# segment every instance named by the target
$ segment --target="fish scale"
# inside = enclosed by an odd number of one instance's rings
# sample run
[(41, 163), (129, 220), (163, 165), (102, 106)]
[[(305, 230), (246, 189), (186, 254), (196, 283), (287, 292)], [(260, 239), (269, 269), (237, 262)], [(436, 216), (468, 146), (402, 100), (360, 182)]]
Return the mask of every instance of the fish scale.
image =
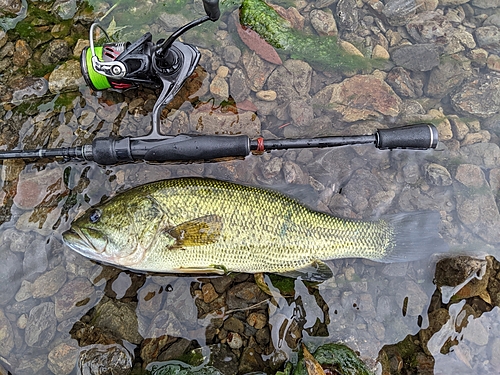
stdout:
[[(211, 179), (197, 178), (180, 178), (156, 182), (134, 188), (91, 210), (73, 223), (72, 229), (63, 235), (66, 243), (75, 250), (94, 259), (138, 270), (157, 272), (218, 272), (222, 271), (292, 273), (304, 271), (319, 279), (327, 277), (322, 261), (339, 258), (364, 258), (384, 262), (404, 261), (422, 258), (442, 248), (443, 243), (437, 232), (439, 214), (430, 212), (417, 212), (396, 214), (374, 221), (344, 219), (309, 209), (295, 200), (276, 191)], [(91, 222), (91, 212), (98, 212), (99, 220)], [(105, 249), (100, 253), (93, 250)]]

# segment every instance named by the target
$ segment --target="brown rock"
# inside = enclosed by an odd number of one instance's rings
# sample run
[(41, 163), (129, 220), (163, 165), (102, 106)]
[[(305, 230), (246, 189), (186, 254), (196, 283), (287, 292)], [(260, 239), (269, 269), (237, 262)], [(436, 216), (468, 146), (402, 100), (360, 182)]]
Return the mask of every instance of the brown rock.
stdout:
[(402, 101), (387, 83), (380, 79), (372, 75), (359, 75), (345, 80), (338, 84), (329, 85), (318, 93), (315, 98), (321, 103), (322, 102), (333, 111), (341, 115), (343, 121), (352, 122), (363, 120), (377, 119), (383, 116), (398, 116)]
[(13, 60), (14, 65), (21, 67), (25, 66), (32, 55), (32, 51), (27, 42), (21, 39), (20, 39), (16, 41), (14, 53)]

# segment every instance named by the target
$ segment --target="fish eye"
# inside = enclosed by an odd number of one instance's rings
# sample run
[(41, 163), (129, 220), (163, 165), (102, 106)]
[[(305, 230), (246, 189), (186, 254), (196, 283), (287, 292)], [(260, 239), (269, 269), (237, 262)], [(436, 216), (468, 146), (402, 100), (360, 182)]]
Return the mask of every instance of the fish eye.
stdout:
[(90, 213), (89, 218), (90, 222), (92, 223), (96, 223), (100, 220), (101, 216), (101, 211), (97, 209), (95, 209)]

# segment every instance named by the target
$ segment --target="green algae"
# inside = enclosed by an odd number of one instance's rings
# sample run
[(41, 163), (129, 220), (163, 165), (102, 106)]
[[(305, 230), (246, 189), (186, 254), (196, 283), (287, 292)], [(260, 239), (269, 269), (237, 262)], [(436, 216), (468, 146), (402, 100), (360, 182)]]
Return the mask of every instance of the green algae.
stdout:
[(243, 0), (240, 10), (240, 21), (242, 25), (250, 28), (256, 32), (271, 45), (276, 48), (296, 59), (300, 59), (308, 62), (316, 67), (327, 70), (336, 70), (349, 71), (366, 70), (380, 63), (379, 61), (366, 58), (361, 56), (349, 54), (345, 50), (341, 48), (336, 37), (332, 36), (322, 36), (310, 35), (296, 30), (270, 6), (264, 0)]

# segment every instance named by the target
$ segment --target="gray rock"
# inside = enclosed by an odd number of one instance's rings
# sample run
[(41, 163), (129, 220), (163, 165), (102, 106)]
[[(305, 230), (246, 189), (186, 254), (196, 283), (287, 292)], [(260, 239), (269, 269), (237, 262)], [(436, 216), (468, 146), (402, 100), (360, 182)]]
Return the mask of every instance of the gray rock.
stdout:
[(288, 107), (289, 115), (295, 126), (300, 127), (310, 127), (312, 122), (314, 118), (314, 111), (312, 106), (308, 100), (297, 99), (290, 101)]
[(500, 214), (495, 201), (495, 198), (486, 180), (484, 173), (479, 166), (471, 164), (461, 164), (457, 169), (455, 176), (454, 191), (455, 191), (457, 206), (457, 213), (460, 221), (474, 233), (487, 242), (494, 243), (500, 242), (500, 234), (497, 229), (500, 224)]
[(463, 83), (465, 79), (469, 77), (472, 73), (470, 60), (467, 59), (459, 55), (453, 55), (442, 60), (440, 64), (432, 70), (429, 79), (426, 89), (426, 95), (437, 98), (441, 98), (454, 90)]
[(428, 180), (432, 185), (443, 186), (448, 186), (452, 184), (452, 180), (450, 174), (446, 168), (438, 164), (434, 163), (430, 163), (426, 168), (426, 176)]
[(95, 308), (93, 316), (95, 326), (105, 330), (109, 330), (111, 331), (120, 338), (135, 344), (140, 343), (143, 339), (138, 330), (138, 322), (135, 310), (135, 303), (127, 303), (116, 300), (107, 299), (103, 299)]
[(277, 94), (278, 100), (284, 100), (298, 98), (302, 98), (308, 95), (311, 85), (312, 69), (310, 65), (300, 60), (286, 60), (283, 65), (275, 69), (268, 79), (267, 83), (268, 89), (275, 91)]
[(500, 77), (495, 75), (485, 76), (476, 78), (464, 84), (458, 92), (451, 97), (451, 102), (454, 108), (459, 112), (466, 115), (472, 115), (484, 118), (492, 117), (500, 112)]
[(479, 47), (483, 48), (490, 52), (497, 54), (500, 54), (500, 29), (495, 26), (487, 26), (485, 27), (481, 27), (476, 29), (475, 34)]
[(68, 282), (56, 293), (54, 298), (55, 306), (55, 314), (59, 322), (69, 319), (69, 318), (80, 315), (89, 309), (95, 301), (96, 297), (95, 290), (93, 286), (87, 278), (79, 277)]
[(130, 373), (132, 368), (132, 358), (129, 352), (120, 345), (116, 344), (110, 345), (93, 345), (89, 349), (82, 348), (78, 362), (79, 368), (82, 374), (97, 374), (120, 375), (126, 375)]
[(36, 306), (30, 311), (27, 324), (25, 331), (25, 341), (28, 346), (40, 348), (48, 346), (55, 334), (57, 322), (55, 314), (54, 303), (50, 302), (44, 302), (37, 306)]
[(226, 62), (235, 64), (236, 63), (240, 60), (241, 56), (241, 51), (238, 47), (231, 45), (224, 47), (223, 53), (223, 57)]
[(359, 18), (357, 5), (355, 0), (339, 0), (336, 7), (336, 16), (338, 21), (338, 25), (341, 31), (355, 31), (359, 26)]
[(417, 7), (415, 0), (390, 0), (386, 2), (382, 12), (387, 19), (390, 25), (395, 26), (405, 26), (408, 22), (411, 17), (415, 14)]
[(498, 8), (499, 5), (497, 0), (471, 0), (471, 4), (476, 7), (484, 9), (494, 8)]
[(391, 57), (395, 64), (404, 68), (414, 71), (428, 71), (439, 65), (439, 54), (434, 44), (417, 44), (416, 45), (404, 46), (394, 50), (391, 55)]
[(53, 13), (58, 15), (61, 19), (66, 20), (71, 19), (75, 14), (78, 8), (77, 1), (75, 0), (56, 0), (53, 5), (52, 7), (52, 11)]
[(32, 285), (32, 294), (34, 298), (45, 298), (53, 296), (64, 284), (66, 281), (67, 276), (64, 266), (60, 265), (37, 278)]
[(410, 73), (402, 67), (394, 67), (389, 73), (386, 80), (387, 82), (398, 95), (405, 98), (416, 98), (422, 96), (422, 88), (420, 82), (416, 81), (412, 79)]
[(318, 9), (313, 9), (310, 13), (310, 20), (311, 24), (316, 31), (320, 35), (327, 36), (337, 35), (338, 33), (337, 26), (334, 18), (332, 13)]
[(459, 151), (461, 156), (471, 164), (479, 165), (489, 169), (491, 168), (500, 167), (500, 148), (497, 144), (493, 143), (487, 143), (485, 144), (475, 144), (463, 147)]
[(40, 60), (43, 65), (51, 65), (56, 63), (67, 58), (70, 54), (70, 50), (68, 42), (60, 39), (57, 39), (50, 42), (45, 52), (41, 55)]
[(7, 358), (9, 357), (10, 353), (14, 347), (14, 334), (12, 326), (10, 322), (7, 318), (2, 310), (0, 310), (0, 356)]
[(227, 293), (227, 308), (230, 310), (236, 309), (240, 309), (248, 307), (262, 301), (268, 298), (266, 294), (262, 292), (258, 286), (254, 283), (247, 282), (243, 282), (232, 287)]
[(6, 16), (19, 13), (20, 12), (22, 7), (22, 3), (21, 0), (0, 0), (0, 16)]
[(73, 91), (77, 90), (80, 86), (84, 86), (84, 80), (82, 76), (79, 61), (70, 60), (59, 66), (50, 74), (49, 79), (49, 89), (51, 93), (55, 94), (66, 91)]
[(32, 242), (27, 249), (24, 254), (23, 265), (23, 269), (25, 277), (45, 272), (48, 266), (48, 261), (46, 249), (43, 243), (37, 242)]
[(143, 315), (152, 319), (160, 309), (163, 302), (163, 299), (166, 293), (164, 290), (164, 288), (154, 283), (148, 283), (141, 288), (138, 292), (137, 296), (138, 300), (138, 311)]
[(240, 102), (246, 99), (250, 93), (250, 89), (247, 84), (247, 79), (244, 74), (242, 70), (237, 68), (238, 69), (234, 69), (229, 79), (229, 92), (236, 102)]
[(44, 375), (48, 372), (43, 371), (45, 366), (47, 362), (47, 354), (43, 355), (39, 355), (27, 356), (21, 358), (18, 363), (13, 370), (16, 375), (29, 375), (38, 374)]
[(0, 254), (0, 285), (3, 285), (0, 289), (0, 305), (6, 304), (15, 295), (21, 284), (22, 268), (22, 263), (18, 257), (10, 251), (2, 247)]

